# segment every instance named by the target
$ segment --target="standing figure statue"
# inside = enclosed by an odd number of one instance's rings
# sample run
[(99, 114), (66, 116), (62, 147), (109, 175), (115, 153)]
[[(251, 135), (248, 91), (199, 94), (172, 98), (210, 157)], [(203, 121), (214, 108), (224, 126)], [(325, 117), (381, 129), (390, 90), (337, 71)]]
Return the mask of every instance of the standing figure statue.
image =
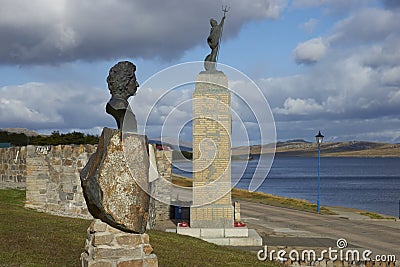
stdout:
[(215, 19), (211, 18), (210, 20), (211, 28), (210, 33), (207, 39), (208, 44), (211, 49), (211, 53), (210, 54), (206, 56), (204, 64), (206, 71), (211, 71), (216, 69), (216, 64), (218, 53), (219, 45), (222, 34), (223, 26), (225, 18), (225, 13), (229, 10), (225, 9), (223, 9), (224, 13), (224, 15), (219, 24), (218, 23)]
[(128, 61), (122, 61), (113, 66), (110, 70), (107, 78), (108, 88), (112, 96), (106, 106), (106, 112), (114, 117), (117, 123), (118, 129), (121, 131), (124, 125), (124, 131), (131, 132), (137, 132), (137, 122), (134, 114), (131, 109), (127, 100), (130, 96), (134, 96), (139, 86), (135, 76), (136, 66), (132, 63)]

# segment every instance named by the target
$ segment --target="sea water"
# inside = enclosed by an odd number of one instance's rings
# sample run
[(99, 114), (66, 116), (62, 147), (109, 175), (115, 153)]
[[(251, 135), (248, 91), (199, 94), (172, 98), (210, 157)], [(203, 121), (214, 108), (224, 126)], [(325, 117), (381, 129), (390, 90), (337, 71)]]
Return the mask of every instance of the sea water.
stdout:
[[(322, 157), (320, 167), (321, 189), (320, 193), (321, 205), (334, 206), (341, 206), (366, 210), (394, 216), (399, 216), (400, 186), (400, 158), (353, 158), (331, 157)], [(235, 187), (247, 189), (253, 176), (255, 168), (259, 169), (259, 174), (266, 178), (257, 191), (282, 196), (307, 200), (313, 203), (317, 202), (318, 177), (317, 172), (318, 162), (316, 157), (296, 157), (276, 156), (271, 169), (268, 173), (268, 163), (260, 161), (258, 156), (253, 156), (253, 160), (247, 161), (232, 161), (232, 177), (241, 177)], [(174, 162), (173, 172), (177, 174), (191, 177), (191, 162)]]

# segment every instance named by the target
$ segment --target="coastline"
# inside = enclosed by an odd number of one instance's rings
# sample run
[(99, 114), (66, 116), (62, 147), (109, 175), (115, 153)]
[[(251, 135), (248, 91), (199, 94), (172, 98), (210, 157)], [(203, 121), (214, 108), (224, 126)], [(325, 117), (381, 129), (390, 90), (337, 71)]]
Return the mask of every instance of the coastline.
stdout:
[[(261, 192), (251, 192), (245, 189), (233, 188), (231, 192), (233, 200), (245, 201), (250, 202), (291, 209), (300, 211), (304, 211), (317, 214), (317, 205), (302, 199), (291, 198), (278, 196)], [(394, 221), (399, 220), (397, 217), (390, 215), (364, 210), (349, 207), (337, 206), (325, 206), (321, 206), (321, 213), (323, 214), (341, 217), (352, 218), (378, 220), (389, 220)], [(173, 178), (172, 180), (173, 184), (184, 187), (192, 187), (192, 179), (183, 175), (172, 174)]]

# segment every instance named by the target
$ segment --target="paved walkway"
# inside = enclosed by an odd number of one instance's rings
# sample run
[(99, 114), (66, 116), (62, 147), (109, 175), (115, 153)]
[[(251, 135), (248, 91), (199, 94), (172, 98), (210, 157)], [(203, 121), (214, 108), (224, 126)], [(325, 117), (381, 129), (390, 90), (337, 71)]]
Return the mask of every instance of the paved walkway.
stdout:
[(246, 222), (249, 227), (256, 229), (263, 238), (264, 244), (270, 246), (277, 246), (316, 249), (328, 249), (329, 247), (336, 248), (336, 241), (340, 238), (346, 239), (348, 243), (348, 248), (369, 249), (376, 255), (396, 255), (397, 259), (400, 259), (400, 221), (378, 220), (372, 220), (348, 209), (340, 208), (331, 208), (339, 215), (323, 215), (249, 202), (240, 201), (241, 205), (241, 213), (242, 221)]

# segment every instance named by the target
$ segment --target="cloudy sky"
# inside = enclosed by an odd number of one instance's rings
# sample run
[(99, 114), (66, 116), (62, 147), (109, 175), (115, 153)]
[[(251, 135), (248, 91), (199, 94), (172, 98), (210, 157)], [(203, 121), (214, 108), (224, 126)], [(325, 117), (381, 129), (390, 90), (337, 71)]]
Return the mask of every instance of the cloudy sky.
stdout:
[[(120, 60), (130, 60), (136, 64), (138, 81), (142, 85), (134, 99), (133, 109), (137, 116), (140, 129), (146, 124), (158, 130), (172, 109), (191, 98), (192, 88), (176, 90), (177, 97), (170, 96), (163, 99), (165, 104), (156, 107), (150, 122), (145, 120), (142, 107), (150, 107), (168, 88), (146, 86), (146, 80), (167, 67), (190, 61), (202, 61), (209, 52), (206, 40), (210, 28), (208, 20), (212, 17), (220, 19), (222, 15), (221, 5), (230, 5), (223, 33), (219, 61), (244, 73), (257, 84), (267, 100), (275, 120), (278, 140), (302, 138), (311, 141), (320, 129), (328, 141), (359, 140), (393, 142), (400, 142), (400, 1), (394, 0), (220, 0), (185, 1), (111, 0), (84, 1), (80, 0), (1, 0), (0, 17), (0, 122), (0, 128), (22, 127), (46, 133), (56, 130), (63, 132), (77, 130), (98, 134), (104, 126), (115, 127), (112, 117), (105, 113), (105, 105), (109, 98), (106, 81), (109, 68)], [(186, 121), (191, 118), (190, 107), (182, 107), (177, 120)], [(268, 106), (248, 104), (258, 113), (267, 112)], [(145, 130), (152, 137), (157, 137), (157, 131)], [(252, 118), (243, 117), (244, 122), (251, 124)], [(240, 104), (236, 112), (241, 113)], [(190, 123), (183, 128), (190, 129)]]

